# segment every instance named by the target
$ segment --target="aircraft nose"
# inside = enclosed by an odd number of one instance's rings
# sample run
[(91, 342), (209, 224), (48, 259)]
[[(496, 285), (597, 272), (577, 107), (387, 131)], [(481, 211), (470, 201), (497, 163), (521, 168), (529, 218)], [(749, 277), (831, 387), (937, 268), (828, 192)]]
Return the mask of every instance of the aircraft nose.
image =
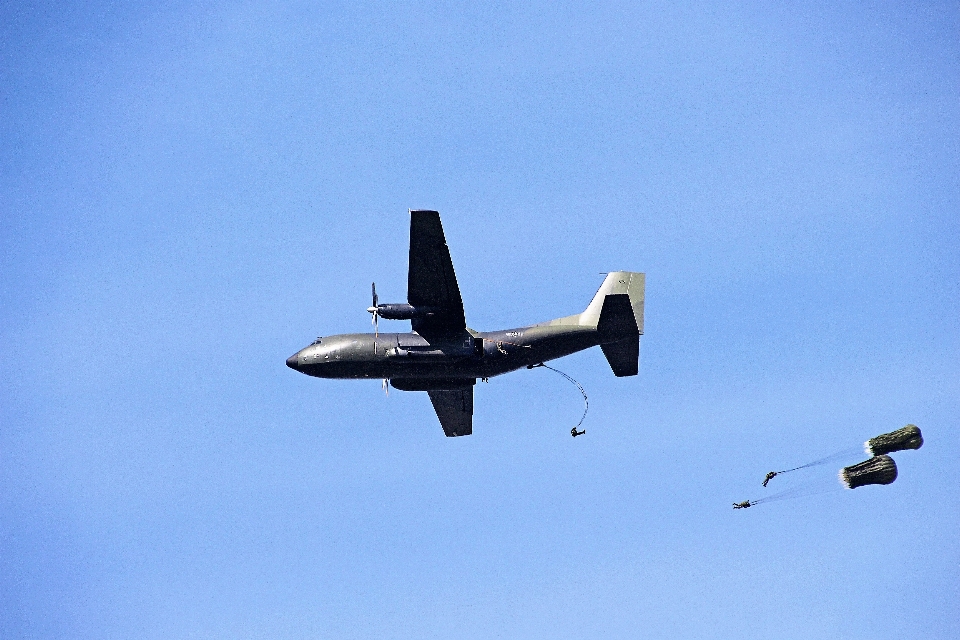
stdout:
[(292, 369), (298, 370), (298, 354), (294, 354), (286, 359), (286, 365)]

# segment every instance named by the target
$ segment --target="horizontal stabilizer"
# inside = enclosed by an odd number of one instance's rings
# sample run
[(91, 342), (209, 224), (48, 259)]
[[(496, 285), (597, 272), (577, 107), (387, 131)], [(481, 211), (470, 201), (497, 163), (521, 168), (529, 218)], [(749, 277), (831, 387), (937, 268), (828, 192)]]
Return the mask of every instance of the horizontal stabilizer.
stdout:
[(635, 336), (620, 341), (601, 344), (601, 348), (616, 377), (620, 377), (637, 375), (639, 366), (639, 337)]
[(601, 348), (615, 375), (619, 377), (637, 375), (639, 360), (639, 340), (640, 332), (629, 295), (624, 293), (606, 295), (603, 301), (597, 326)]
[(640, 331), (635, 318), (629, 295), (625, 294), (610, 294), (605, 296), (597, 325), (597, 329), (601, 343), (618, 342), (629, 337), (639, 337)]

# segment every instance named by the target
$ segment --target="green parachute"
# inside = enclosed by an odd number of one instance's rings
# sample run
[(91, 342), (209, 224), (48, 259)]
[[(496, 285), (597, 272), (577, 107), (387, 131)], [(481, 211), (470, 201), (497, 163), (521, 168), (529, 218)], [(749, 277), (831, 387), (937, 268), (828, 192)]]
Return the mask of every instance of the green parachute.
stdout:
[(873, 456), (877, 456), (907, 449), (918, 449), (922, 446), (923, 442), (921, 431), (916, 425), (909, 424), (904, 427), (892, 432), (880, 435), (865, 442), (865, 449), (867, 453)]
[[(839, 476), (844, 488), (853, 489), (868, 485), (887, 485), (895, 481), (898, 475), (896, 463), (888, 454), (893, 452), (911, 449), (919, 449), (923, 444), (923, 438), (920, 430), (916, 425), (908, 424), (903, 428), (871, 438), (864, 445), (867, 453), (871, 455), (871, 459), (840, 469)], [(757, 500), (750, 500), (734, 504), (734, 508), (741, 509), (761, 503), (826, 492), (824, 488), (801, 484)], [(797, 467), (780, 471), (770, 471), (761, 484), (765, 487), (775, 476), (820, 466), (844, 458), (849, 458), (856, 454), (856, 449), (848, 449)]]
[(850, 489), (873, 484), (885, 485), (890, 484), (896, 480), (898, 473), (896, 464), (892, 458), (884, 454), (880, 454), (860, 463), (842, 468), (839, 474), (841, 480), (846, 487)]

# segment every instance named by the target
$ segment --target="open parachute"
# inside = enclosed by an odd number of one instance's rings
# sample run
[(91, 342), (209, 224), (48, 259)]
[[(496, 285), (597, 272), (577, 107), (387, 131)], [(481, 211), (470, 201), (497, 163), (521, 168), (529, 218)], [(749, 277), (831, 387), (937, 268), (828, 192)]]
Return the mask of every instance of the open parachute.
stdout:
[(862, 486), (874, 484), (884, 485), (893, 483), (898, 474), (896, 465), (893, 459), (887, 455), (881, 454), (854, 465), (843, 468), (840, 472), (840, 479), (847, 488), (852, 489)]
[[(885, 485), (893, 483), (897, 479), (898, 473), (895, 461), (887, 454), (908, 449), (919, 449), (923, 443), (922, 435), (917, 425), (909, 424), (903, 428), (871, 438), (864, 445), (867, 453), (873, 457), (865, 461), (842, 468), (838, 474), (844, 487), (852, 489), (868, 485)], [(808, 486), (801, 484), (761, 499), (735, 503), (734, 508), (744, 508), (765, 502), (824, 492), (812, 485)], [(819, 466), (854, 456), (857, 450), (848, 449), (797, 467), (780, 471), (770, 471), (761, 484), (765, 487), (776, 476)]]
[(873, 457), (863, 462), (840, 469), (840, 479), (847, 488), (851, 489), (871, 484), (878, 484), (883, 485), (890, 484), (896, 480), (898, 473), (896, 464), (892, 458), (885, 454), (908, 449), (919, 449), (923, 443), (921, 431), (916, 425), (909, 424), (904, 427), (895, 431), (877, 436), (865, 442), (865, 451)]
[(909, 424), (904, 427), (892, 432), (880, 435), (865, 442), (865, 452), (873, 456), (877, 456), (907, 449), (918, 449), (922, 446), (923, 442), (921, 431), (916, 425)]

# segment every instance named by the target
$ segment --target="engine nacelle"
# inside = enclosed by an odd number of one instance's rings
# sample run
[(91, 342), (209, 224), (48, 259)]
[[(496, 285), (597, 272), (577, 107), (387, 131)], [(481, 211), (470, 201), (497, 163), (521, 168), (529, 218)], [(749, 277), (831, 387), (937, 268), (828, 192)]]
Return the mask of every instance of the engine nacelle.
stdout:
[(375, 307), (371, 307), (367, 310), (372, 313), (376, 312), (378, 316), (385, 319), (406, 320), (428, 317), (433, 315), (439, 311), (436, 307), (417, 307), (403, 302), (398, 304), (380, 304)]

